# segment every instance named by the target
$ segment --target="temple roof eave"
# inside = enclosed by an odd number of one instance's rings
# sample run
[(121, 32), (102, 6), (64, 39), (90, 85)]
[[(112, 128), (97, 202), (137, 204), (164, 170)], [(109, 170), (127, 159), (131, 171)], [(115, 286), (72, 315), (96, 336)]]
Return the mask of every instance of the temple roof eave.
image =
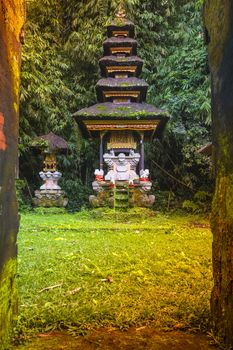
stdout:
[(106, 39), (103, 43), (104, 54), (105, 56), (113, 54), (119, 54), (123, 52), (127, 53), (129, 55), (134, 55), (134, 57), (137, 53), (137, 42), (135, 39), (127, 37), (127, 38), (116, 37), (113, 37)]
[(101, 121), (106, 122), (110, 125), (118, 120), (119, 123), (129, 122), (133, 128), (130, 129), (134, 130), (134, 123), (135, 125), (139, 122), (147, 121), (145, 122), (153, 121), (157, 122), (156, 128), (152, 127), (151, 130), (147, 129), (147, 133), (150, 137), (153, 136), (160, 136), (167, 122), (170, 118), (169, 114), (167, 111), (157, 108), (152, 105), (144, 103), (131, 103), (127, 105), (125, 104), (116, 104), (109, 102), (104, 103), (100, 103), (84, 109), (80, 110), (73, 115), (79, 125), (82, 132), (84, 136), (93, 136), (93, 133), (87, 130), (86, 122), (91, 121), (101, 123)]
[(123, 37), (109, 37), (111, 38), (107, 38), (103, 43), (104, 46), (119, 45), (137, 45), (137, 40), (133, 39), (135, 38)]
[(99, 63), (101, 64), (107, 62), (112, 62), (116, 63), (116, 62), (120, 64), (127, 64), (125, 63), (131, 64), (133, 62), (140, 64), (144, 63), (143, 62), (143, 61), (140, 57), (136, 56), (126, 56), (124, 57), (111, 55), (109, 56), (105, 56), (101, 58), (100, 57)]
[(111, 55), (113, 56), (105, 56), (99, 60), (99, 64), (101, 71), (102, 77), (108, 77), (108, 74), (112, 72), (123, 71), (124, 71), (129, 74), (130, 73), (134, 73), (135, 76), (139, 76), (142, 70), (143, 62), (144, 61), (137, 56), (131, 56), (121, 57), (115, 56)]
[(105, 117), (101, 118), (92, 118), (76, 116), (75, 118), (78, 125), (84, 137), (93, 138), (99, 138), (102, 131), (104, 133), (111, 131), (122, 131), (126, 130), (134, 132), (144, 133), (145, 140), (150, 140), (155, 137), (161, 137), (162, 134), (169, 119), (169, 116), (161, 115), (154, 116), (150, 116), (150, 120), (143, 118), (138, 119), (128, 118), (109, 118)]
[(109, 78), (104, 78), (99, 80), (96, 85), (96, 90), (97, 98), (99, 102), (105, 102), (106, 99), (108, 99), (107, 95), (119, 96), (124, 96), (125, 94), (129, 94), (129, 95), (134, 93), (136, 94), (135, 98), (139, 101), (141, 102), (145, 101), (147, 92), (147, 90), (149, 86), (144, 80), (136, 78), (137, 77), (122, 78), (114, 79), (116, 78), (107, 77)]
[(150, 104), (144, 103), (117, 103), (106, 102), (102, 103), (98, 103), (94, 105), (80, 110), (73, 114), (74, 117), (92, 118), (93, 117), (108, 117), (106, 118), (117, 117), (131, 118), (133, 117), (137, 118), (138, 115), (145, 118), (147, 117), (149, 118), (155, 116), (155, 117), (160, 115), (168, 118), (170, 117), (169, 113), (163, 109), (159, 109), (154, 106)]
[(148, 83), (145, 82), (145, 80), (137, 78), (138, 77), (119, 78), (117, 79), (109, 77), (107, 78), (103, 78), (98, 81), (96, 85), (96, 87), (105, 88), (112, 88), (127, 89), (139, 87), (147, 88), (149, 87)]

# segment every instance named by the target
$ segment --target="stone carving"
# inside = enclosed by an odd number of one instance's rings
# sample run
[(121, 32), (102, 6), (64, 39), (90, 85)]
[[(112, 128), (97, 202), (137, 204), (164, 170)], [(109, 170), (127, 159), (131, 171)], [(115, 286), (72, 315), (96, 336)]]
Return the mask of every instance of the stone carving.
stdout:
[(66, 207), (68, 200), (65, 196), (65, 195), (64, 191), (60, 190), (38, 190), (36, 191), (35, 192), (35, 196), (34, 201), (33, 199), (35, 205), (41, 207)]
[(98, 190), (96, 196), (94, 195), (89, 196), (89, 201), (92, 206), (93, 207), (97, 208), (98, 207), (105, 207), (105, 206), (113, 208), (114, 204), (114, 195), (112, 190), (109, 186), (105, 184), (102, 188), (100, 185), (100, 190)]
[(96, 181), (92, 182), (92, 187), (95, 192), (99, 192), (103, 190), (101, 185), (99, 181)]
[(39, 188), (42, 190), (61, 190), (61, 188), (58, 184), (58, 180), (62, 177), (62, 174), (61, 173), (57, 171), (53, 172), (45, 172), (41, 171), (39, 174), (41, 178), (44, 182), (44, 184)]
[(147, 169), (143, 170), (140, 170), (140, 181), (149, 181), (149, 170)]
[(149, 208), (152, 207), (155, 201), (155, 196), (153, 195), (147, 195), (146, 193), (142, 193), (137, 197), (137, 201), (136, 199), (135, 204), (137, 204), (137, 206), (141, 207), (145, 207)]
[(116, 157), (113, 151), (109, 153), (104, 154), (104, 160), (105, 162), (108, 166), (108, 172), (104, 179), (107, 181), (113, 181), (111, 182), (120, 181), (126, 181), (139, 179), (139, 177), (136, 172), (136, 167), (139, 162), (140, 157), (140, 153), (136, 153), (135, 154), (133, 150), (131, 150), (129, 156), (127, 156), (123, 153), (121, 153), (117, 156)]
[(140, 173), (140, 181), (141, 189), (145, 192), (149, 192), (151, 190), (152, 184), (149, 179), (149, 170), (147, 169), (143, 170), (141, 170)]
[(63, 175), (57, 170), (57, 154), (66, 152), (68, 148), (68, 145), (66, 141), (60, 137), (50, 132), (49, 134), (38, 137), (34, 140), (34, 146), (40, 149), (44, 156), (44, 166), (43, 171), (39, 172), (40, 177), (43, 181), (43, 183), (39, 190), (35, 191), (34, 203), (36, 206), (47, 207), (65, 207), (68, 202), (64, 192), (58, 184), (58, 182)]
[(100, 169), (95, 169), (95, 173), (94, 171), (95, 176), (95, 180), (98, 181), (103, 181), (104, 177), (104, 171), (102, 169), (98, 170)]
[(36, 206), (45, 207), (64, 207), (67, 205), (68, 201), (65, 195), (64, 191), (62, 191), (60, 185), (59, 187), (58, 182), (62, 175), (61, 173), (57, 171), (53, 172), (47, 171), (49, 172), (45, 172), (41, 171), (39, 174), (41, 178), (44, 182), (42, 186), (41, 185), (40, 190), (35, 191), (35, 194), (34, 203)]
[(141, 188), (144, 192), (148, 192), (150, 191), (152, 187), (152, 183), (149, 181), (142, 181), (144, 182), (140, 182)]

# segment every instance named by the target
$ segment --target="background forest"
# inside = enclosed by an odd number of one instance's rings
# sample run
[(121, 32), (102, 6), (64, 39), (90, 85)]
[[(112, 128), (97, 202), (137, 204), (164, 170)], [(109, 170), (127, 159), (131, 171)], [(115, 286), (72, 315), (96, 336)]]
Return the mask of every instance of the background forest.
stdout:
[[(79, 1), (69, 0), (29, 0), (27, 4), (27, 14), (26, 36), (23, 52), (22, 72), (20, 126), (20, 179), (19, 186), (24, 195), (21, 205), (25, 205), (25, 201), (30, 202), (34, 189), (40, 185), (39, 173), (42, 163), (31, 147), (33, 137), (45, 134), (51, 131), (66, 139), (69, 143), (70, 151), (68, 155), (60, 157), (60, 169), (63, 173), (62, 186), (69, 196), (69, 210), (78, 210), (83, 206), (88, 205), (88, 196), (91, 192), (91, 185), (94, 169), (98, 164), (97, 148), (94, 142), (83, 139), (71, 114), (79, 109), (95, 103), (95, 85), (99, 77), (98, 59), (102, 56), (102, 43), (106, 36), (105, 24), (112, 17), (120, 1), (86, 0)], [(211, 190), (211, 179), (210, 160), (196, 153), (199, 148), (211, 139), (210, 99), (210, 87), (206, 47), (204, 43), (200, 9), (196, 2), (184, 0), (128, 0), (126, 3), (128, 16), (136, 25), (136, 31), (139, 47), (138, 54), (144, 61), (143, 77), (150, 85), (147, 102), (168, 110), (172, 117), (161, 140), (155, 139), (152, 143), (147, 145), (147, 165), (151, 173), (158, 206), (177, 205), (177, 201), (193, 211), (200, 209), (202, 201), (207, 199)]]

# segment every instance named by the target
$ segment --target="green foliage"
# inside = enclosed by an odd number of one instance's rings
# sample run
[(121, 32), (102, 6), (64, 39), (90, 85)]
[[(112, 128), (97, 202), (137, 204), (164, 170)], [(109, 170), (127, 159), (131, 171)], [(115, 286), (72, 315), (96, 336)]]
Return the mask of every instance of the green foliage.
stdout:
[(67, 207), (68, 210), (74, 212), (72, 211), (77, 211), (84, 207), (88, 207), (89, 205), (89, 197), (92, 193), (90, 186), (87, 186), (82, 183), (80, 179), (73, 180), (69, 179), (66, 178), (65, 180), (61, 181), (62, 188), (64, 189), (68, 196), (69, 200)]
[(174, 192), (170, 191), (162, 191), (158, 189), (154, 188), (156, 189), (153, 189), (153, 193), (155, 196), (155, 200), (154, 209), (159, 211), (162, 212), (176, 211), (177, 210), (180, 208), (180, 199)]
[[(210, 167), (207, 159), (197, 154), (197, 149), (210, 140), (210, 86), (207, 62), (207, 51), (204, 45), (200, 11), (195, 8), (195, 3), (188, 1), (169, 1), (164, 5), (159, 7), (156, 2), (145, 1), (141, 4), (140, 11), (136, 12), (137, 31), (140, 44), (140, 55), (145, 61), (143, 76), (150, 85), (148, 100), (158, 106), (169, 110), (172, 118), (168, 124), (163, 143), (156, 141), (148, 148), (149, 159), (155, 159), (160, 165), (177, 178), (193, 188), (210, 188)], [(156, 169), (152, 165), (152, 178), (157, 178), (162, 187), (170, 188), (174, 191), (184, 192), (184, 188)]]
[(16, 180), (16, 192), (18, 203), (20, 213), (21, 212), (26, 212), (32, 210), (32, 205), (30, 195), (30, 193), (28, 193), (28, 186), (26, 180)]
[(74, 98), (74, 94), (69, 88), (64, 79), (64, 76), (68, 69), (68, 66), (59, 54), (60, 45), (56, 43), (56, 38), (50, 33), (41, 33), (37, 25), (29, 23), (28, 28), (28, 34), (23, 53), (21, 85), (21, 93), (20, 97), (21, 103), (20, 136), (20, 149), (23, 154), (28, 152), (28, 146), (33, 136), (44, 134), (52, 130), (55, 133), (65, 134), (66, 128), (70, 127), (71, 112), (68, 106), (68, 102)]
[(126, 329), (131, 326), (139, 327), (145, 325), (171, 330), (178, 324), (184, 329), (208, 329), (209, 315), (209, 298), (212, 285), (211, 276), (211, 243), (212, 237), (207, 222), (195, 216), (167, 216), (157, 215), (152, 211), (140, 209), (116, 214), (110, 210), (83, 211), (77, 214), (53, 215), (29, 214), (21, 216), (21, 229), (18, 241), (19, 250), (18, 263), (18, 285), (20, 297), (19, 307), (20, 311), (17, 333), (21, 340), (32, 334), (51, 331), (55, 329), (67, 329), (73, 334), (82, 333), (89, 329), (111, 326)]
[(184, 209), (189, 212), (194, 213), (206, 213), (210, 212), (211, 206), (211, 202), (212, 196), (210, 193), (203, 191), (199, 191), (194, 195), (193, 200), (185, 200), (183, 203), (183, 209)]

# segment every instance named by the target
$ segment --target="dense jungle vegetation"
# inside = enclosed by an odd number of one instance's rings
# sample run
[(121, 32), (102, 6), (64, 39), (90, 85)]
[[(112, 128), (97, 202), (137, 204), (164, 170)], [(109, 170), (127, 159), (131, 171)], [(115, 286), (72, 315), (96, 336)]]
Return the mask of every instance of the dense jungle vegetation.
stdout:
[[(21, 186), (30, 202), (30, 195), (40, 182), (38, 174), (41, 168), (41, 162), (31, 148), (31, 140), (36, 136), (52, 131), (68, 141), (70, 149), (69, 155), (60, 157), (60, 168), (63, 174), (62, 185), (69, 197), (69, 209), (76, 210), (87, 204), (94, 169), (98, 164), (97, 148), (93, 142), (83, 139), (71, 114), (79, 109), (95, 103), (95, 85), (99, 77), (98, 60), (102, 55), (102, 43), (106, 35), (105, 25), (113, 15), (120, 1), (83, 0), (79, 1), (69, 0), (31, 0), (27, 2), (28, 13), (25, 42), (23, 52), (20, 125), (20, 172)], [(204, 44), (200, 8), (196, 2), (185, 0), (126, 0), (128, 17), (135, 23), (139, 50), (138, 54), (144, 61), (143, 77), (150, 85), (147, 101), (159, 107), (168, 109), (172, 117), (168, 124), (162, 140), (155, 139), (151, 144), (147, 145), (147, 160), (155, 186), (157, 204), (167, 206), (167, 197), (175, 202), (177, 198), (193, 200), (185, 204), (194, 211), (200, 209), (201, 203), (211, 191), (211, 179), (210, 160), (198, 154), (197, 150), (210, 140), (210, 87), (206, 48)]]

